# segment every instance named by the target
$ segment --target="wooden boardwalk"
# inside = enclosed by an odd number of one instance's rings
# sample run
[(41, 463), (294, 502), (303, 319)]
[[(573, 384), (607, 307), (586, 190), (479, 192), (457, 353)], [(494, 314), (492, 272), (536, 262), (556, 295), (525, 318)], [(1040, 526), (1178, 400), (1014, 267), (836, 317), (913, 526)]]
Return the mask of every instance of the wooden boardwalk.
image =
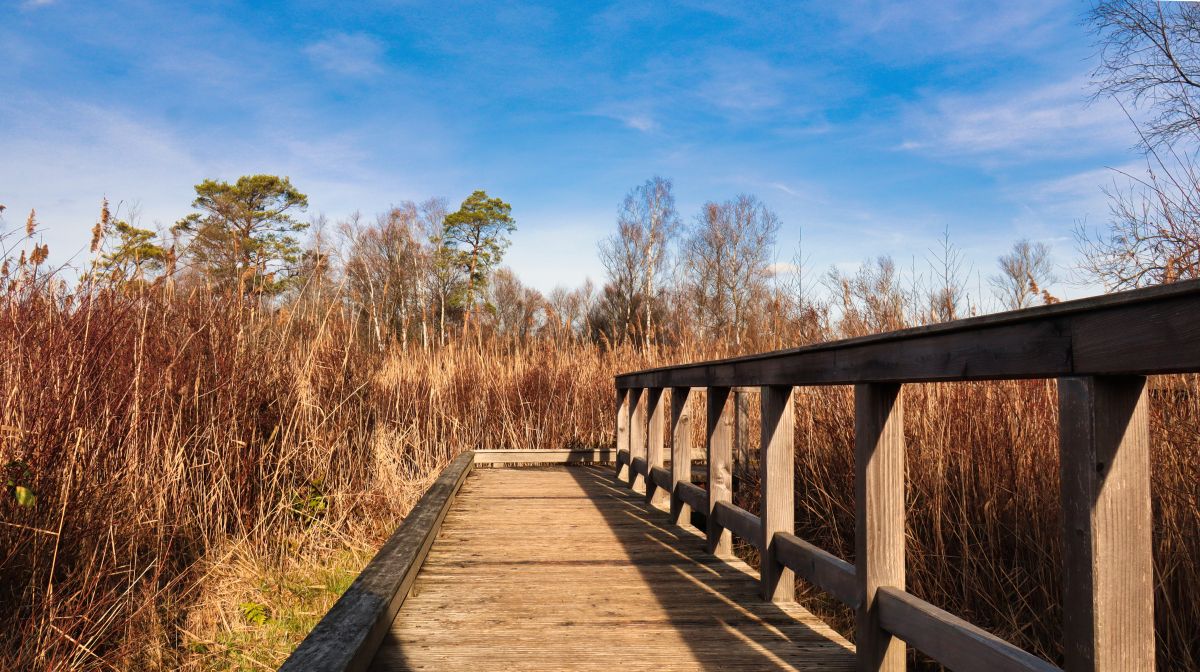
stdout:
[(460, 489), (410, 592), (376, 655), (371, 670), (431, 669), (442, 670), (851, 670), (854, 665), (853, 649), (847, 641), (798, 604), (771, 604), (760, 599), (758, 575), (740, 560), (720, 560), (706, 552), (702, 535), (670, 524), (665, 511), (645, 504), (643, 496), (615, 483), (611, 469), (579, 466), (532, 469), (483, 469), (474, 471)]

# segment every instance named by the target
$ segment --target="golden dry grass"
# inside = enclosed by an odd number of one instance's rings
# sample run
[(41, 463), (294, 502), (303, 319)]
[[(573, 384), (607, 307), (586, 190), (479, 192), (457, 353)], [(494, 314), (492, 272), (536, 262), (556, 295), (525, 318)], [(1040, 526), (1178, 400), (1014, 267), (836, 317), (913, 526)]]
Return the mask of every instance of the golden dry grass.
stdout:
[[(138, 294), (13, 292), (0, 300), (0, 465), (12, 482), (0, 501), (0, 613), (10, 626), (0, 633), (0, 669), (260, 669), (277, 665), (404, 515), (443, 463), (463, 449), (612, 445), (612, 374), (652, 364), (686, 361), (717, 353), (697, 347), (648, 351), (604, 350), (587, 343), (477, 344), (432, 351), (376, 351), (361, 342), (338, 311), (311, 307), (269, 312), (200, 292), (186, 295), (151, 291)], [(1054, 660), (1060, 639), (1056, 399), (1053, 385), (1042, 380), (911, 387), (906, 390), (909, 479), (909, 586), (915, 593)], [(1153, 411), (1155, 520), (1160, 665), (1165, 669), (1196, 669), (1200, 608), (1192, 597), (1200, 588), (1200, 466), (1200, 387), (1193, 376), (1155, 380)], [(852, 403), (845, 387), (802, 390), (797, 401), (797, 527), (801, 535), (846, 558), (852, 554)], [(740, 480), (739, 502), (755, 509), (753, 468)], [(17, 502), (17, 484), (36, 494), (36, 504)], [(844, 616), (830, 608), (823, 613), (845, 626)]]

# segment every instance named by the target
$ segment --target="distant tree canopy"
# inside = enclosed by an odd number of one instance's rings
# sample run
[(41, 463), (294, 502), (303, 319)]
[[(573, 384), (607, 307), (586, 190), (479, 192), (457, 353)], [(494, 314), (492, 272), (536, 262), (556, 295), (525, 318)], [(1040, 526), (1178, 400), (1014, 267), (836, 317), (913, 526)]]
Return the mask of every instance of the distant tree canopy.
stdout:
[(508, 237), (516, 228), (515, 220), (511, 216), (511, 205), (498, 198), (490, 198), (484, 190), (476, 190), (462, 204), (459, 210), (446, 216), (442, 232), (438, 242), (444, 250), (439, 261), (444, 264), (455, 264), (462, 270), (465, 278), (459, 298), (465, 311), (464, 333), (477, 302), (487, 286), (492, 271), (497, 267), (510, 243)]
[(285, 288), (301, 256), (302, 248), (296, 236), (309, 226), (293, 218), (292, 213), (305, 210), (308, 205), (307, 196), (295, 188), (288, 178), (271, 175), (242, 176), (234, 184), (208, 179), (197, 185), (193, 207), (199, 211), (182, 218), (172, 230), (186, 239), (185, 255), (192, 266), (215, 285), (243, 294), (275, 294)]

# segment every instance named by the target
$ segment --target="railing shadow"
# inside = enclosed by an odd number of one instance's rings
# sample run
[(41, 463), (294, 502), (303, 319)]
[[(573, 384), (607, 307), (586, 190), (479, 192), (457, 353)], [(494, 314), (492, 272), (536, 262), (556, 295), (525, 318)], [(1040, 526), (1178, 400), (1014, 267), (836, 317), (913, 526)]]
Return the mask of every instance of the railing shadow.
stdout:
[(823, 669), (853, 669), (854, 653), (838, 642), (808, 626), (777, 605), (759, 599), (757, 578), (705, 551), (702, 537), (671, 524), (666, 513), (644, 502), (641, 495), (618, 483), (607, 469), (592, 467), (568, 469), (605, 519), (671, 623), (676, 628), (702, 670), (729, 669), (731, 661), (739, 669), (785, 670), (813, 666)]

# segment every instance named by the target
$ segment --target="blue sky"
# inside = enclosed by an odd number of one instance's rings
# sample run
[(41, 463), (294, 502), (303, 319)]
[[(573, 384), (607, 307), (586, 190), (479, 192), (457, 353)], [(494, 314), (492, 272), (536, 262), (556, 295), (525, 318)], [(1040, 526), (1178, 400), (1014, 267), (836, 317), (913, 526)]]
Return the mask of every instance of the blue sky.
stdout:
[[(848, 268), (882, 253), (919, 272), (946, 227), (976, 275), (991, 274), (996, 256), (1020, 236), (1050, 243), (1066, 276), (1075, 223), (1103, 224), (1108, 212), (1101, 186), (1114, 182), (1111, 167), (1138, 169), (1133, 130), (1121, 109), (1109, 101), (1087, 102), (1094, 40), (1082, 23), (1085, 1), (790, 2), (434, 3), (416, 2), (280, 3), (36, 0), (0, 4), (0, 195), (11, 228), (36, 206), (55, 260), (65, 261), (85, 248), (101, 197), (139, 205), (142, 225), (169, 224), (188, 212), (192, 185), (206, 177), (229, 179), (254, 171), (284, 174), (310, 196), (311, 210), (336, 220), (355, 210), (371, 215), (401, 200), (445, 195), (454, 206), (477, 187), (511, 202), (519, 227), (506, 261), (526, 281), (544, 290), (602, 277), (595, 244), (613, 229), (616, 209), (625, 192), (656, 173), (674, 179), (680, 211), (690, 221), (703, 202), (754, 192), (782, 217), (778, 260), (790, 262), (801, 231), (812, 270)], [(1094, 288), (1059, 286), (1062, 296), (1087, 294)]]

